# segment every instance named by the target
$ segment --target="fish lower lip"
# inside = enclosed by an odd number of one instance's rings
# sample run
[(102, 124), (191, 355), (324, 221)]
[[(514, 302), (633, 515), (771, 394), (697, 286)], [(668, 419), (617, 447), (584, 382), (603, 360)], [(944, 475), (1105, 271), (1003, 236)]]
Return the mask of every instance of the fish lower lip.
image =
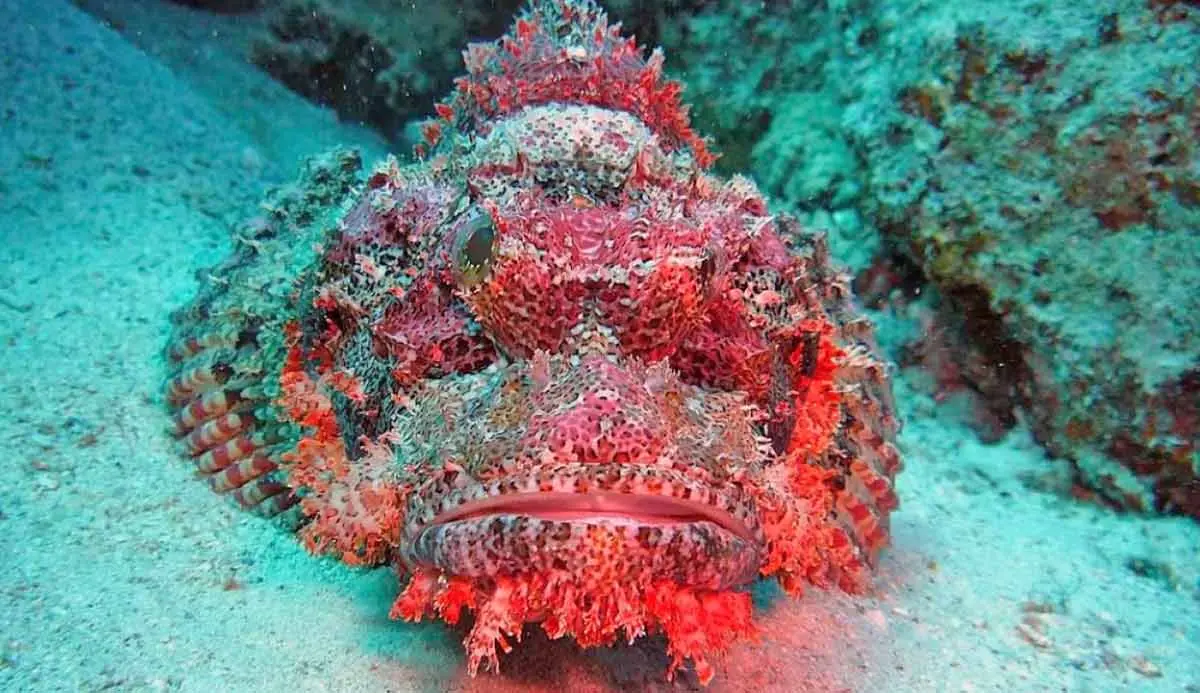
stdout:
[(598, 491), (585, 493), (558, 492), (557, 491), (507, 494), (470, 501), (438, 515), (430, 525), (440, 525), (462, 520), (502, 514), (520, 515), (549, 521), (596, 521), (643, 526), (710, 522), (749, 542), (755, 542), (754, 533), (742, 522), (726, 511), (707, 504), (665, 496)]

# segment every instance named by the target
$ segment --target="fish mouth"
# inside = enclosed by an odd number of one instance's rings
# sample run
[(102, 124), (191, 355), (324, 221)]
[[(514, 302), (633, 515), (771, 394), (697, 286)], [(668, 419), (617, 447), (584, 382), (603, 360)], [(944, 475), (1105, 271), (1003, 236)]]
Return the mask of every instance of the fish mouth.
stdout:
[(706, 504), (661, 496), (606, 492), (580, 493), (546, 492), (501, 495), (470, 502), (435, 517), (434, 525), (501, 514), (515, 514), (550, 521), (600, 521), (639, 526), (666, 525), (695, 522), (710, 522), (748, 541), (755, 541), (754, 534), (746, 524), (726, 511)]
[(641, 582), (660, 579), (707, 589), (726, 589), (755, 579), (765, 543), (752, 500), (735, 484), (714, 485), (675, 470), (629, 465), (576, 464), (563, 465), (486, 484), (473, 484), (446, 494), (436, 501), (437, 513), (420, 501), (409, 510), (423, 510), (424, 521), (410, 522), (406, 528), (405, 559), (411, 564), (434, 567), (448, 574), (475, 577), (541, 572), (570, 574), (585, 570), (616, 570), (618, 579)]

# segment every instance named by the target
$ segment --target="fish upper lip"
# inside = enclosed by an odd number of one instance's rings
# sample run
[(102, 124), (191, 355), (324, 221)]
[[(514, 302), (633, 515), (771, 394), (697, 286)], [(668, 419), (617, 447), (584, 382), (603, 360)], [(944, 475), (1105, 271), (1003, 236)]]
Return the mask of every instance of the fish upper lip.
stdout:
[(703, 521), (710, 522), (751, 543), (759, 543), (761, 539), (747, 524), (727, 511), (710, 504), (658, 494), (605, 491), (572, 492), (566, 491), (535, 491), (501, 494), (470, 501), (438, 514), (427, 527), (468, 519), (503, 514), (518, 514), (550, 520), (570, 521), (595, 519), (628, 520), (635, 524), (685, 523)]

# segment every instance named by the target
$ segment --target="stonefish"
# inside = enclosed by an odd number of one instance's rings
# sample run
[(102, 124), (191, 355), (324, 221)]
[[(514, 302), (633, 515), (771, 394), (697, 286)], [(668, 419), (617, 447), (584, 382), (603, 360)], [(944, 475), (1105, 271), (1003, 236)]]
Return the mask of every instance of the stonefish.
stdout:
[(400, 619), (473, 620), (465, 641), (469, 671), (492, 667), (529, 622), (587, 648), (660, 631), (667, 638), (672, 673), (690, 659), (702, 683), (714, 676), (710, 657), (753, 629), (749, 584), (770, 577), (796, 595), (805, 583), (860, 592), (887, 537), (888, 515), (898, 505), (891, 483), (900, 466), (888, 370), (875, 354), (871, 324), (855, 312), (846, 277), (831, 265), (825, 241), (787, 216), (772, 215), (763, 196), (747, 178), (722, 179), (707, 171), (715, 158), (690, 126), (678, 85), (663, 78), (661, 52), (646, 56), (591, 0), (534, 0), (504, 38), (465, 50), (466, 74), (423, 132), (428, 144), (409, 165), (390, 159), (363, 175), (356, 154), (342, 150), (311, 162), (296, 184), (273, 191), (261, 215), (238, 228), (232, 257), (205, 275), (196, 300), (175, 315), (165, 399), (173, 410), (175, 433), (211, 486), (261, 515), (287, 517), (310, 549), (355, 565), (391, 565), (401, 585), (390, 615)]

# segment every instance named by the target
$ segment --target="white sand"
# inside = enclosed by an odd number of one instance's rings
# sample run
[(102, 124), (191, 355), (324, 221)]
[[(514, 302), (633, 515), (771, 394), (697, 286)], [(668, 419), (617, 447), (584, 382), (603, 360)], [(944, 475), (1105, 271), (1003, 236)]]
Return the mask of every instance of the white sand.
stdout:
[[(308, 556), (275, 527), (240, 513), (191, 478), (187, 464), (174, 453), (158, 398), (167, 313), (187, 300), (194, 272), (226, 253), (226, 225), (250, 212), (267, 183), (291, 177), (296, 154), (350, 139), (378, 153), (382, 145), (302, 102), (235, 61), (199, 62), (190, 74), (175, 55), (155, 59), (65, 2), (0, 0), (4, 50), (0, 62), (0, 435), (7, 453), (0, 464), (0, 684), (4, 691), (209, 691), (670, 690), (695, 688), (691, 675), (667, 685), (661, 641), (579, 654), (572, 645), (532, 636), (503, 662), (503, 676), (465, 679), (457, 633), (438, 625), (399, 625), (385, 618), (395, 587), (387, 570), (360, 574)], [(813, 593), (797, 603), (764, 594), (762, 642), (741, 644), (719, 667), (712, 691), (1200, 691), (1200, 527), (1185, 520), (1124, 517), (1032, 490), (1026, 481), (1052, 468), (1023, 431), (990, 448), (902, 386), (907, 466), (900, 483), (904, 505), (894, 523), (895, 545), (882, 566), (876, 597), (857, 599)], [(1131, 558), (1171, 565), (1174, 581), (1138, 576), (1126, 566)]]

